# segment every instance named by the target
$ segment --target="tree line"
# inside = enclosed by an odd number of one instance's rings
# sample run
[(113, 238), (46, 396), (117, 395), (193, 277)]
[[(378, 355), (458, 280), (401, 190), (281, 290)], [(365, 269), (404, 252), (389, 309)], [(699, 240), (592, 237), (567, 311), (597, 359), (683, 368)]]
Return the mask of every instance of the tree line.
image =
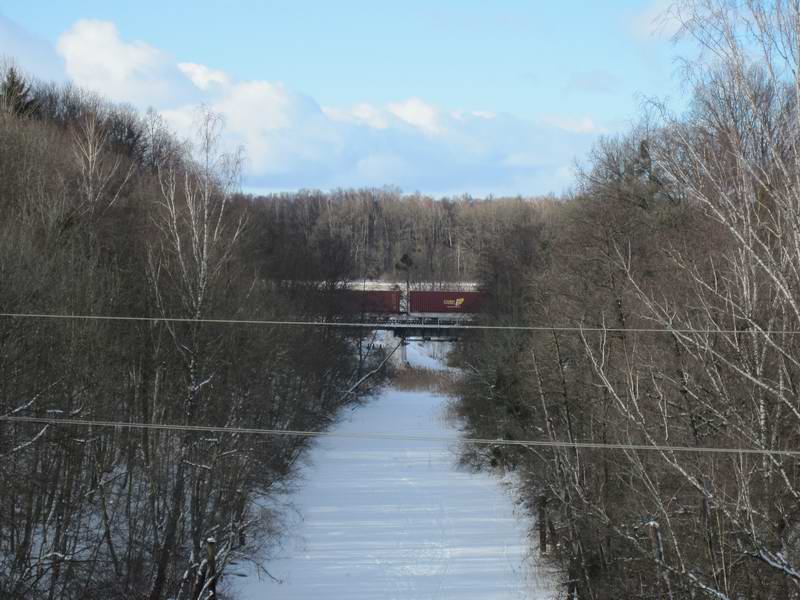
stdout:
[[(334, 421), (341, 407), (359, 402), (376, 378), (359, 387), (353, 386), (383, 358), (370, 338), (324, 329), (213, 325), (203, 321), (212, 317), (263, 319), (316, 317), (326, 306), (323, 287), (312, 271), (324, 263), (297, 264), (310, 275), (300, 294), (274, 266), (280, 263), (260, 246), (256, 203), (237, 195), (241, 157), (221, 150), (222, 122), (209, 110), (198, 110), (194, 140), (175, 139), (155, 113), (141, 115), (73, 87), (31, 82), (13, 68), (6, 68), (0, 86), (0, 309), (3, 313), (181, 318), (181, 322), (19, 318), (0, 318), (0, 416), (240, 428), (321, 430)], [(27, 423), (0, 422), (0, 595), (6, 598), (210, 598), (230, 564), (253, 559), (263, 568), (280, 537), (281, 516), (270, 499), (289, 485), (308, 442), (305, 438)]]
[[(797, 37), (800, 9), (795, 2), (731, 2), (704, 0), (674, 6), (685, 36), (701, 50), (686, 66), (689, 108), (677, 115), (655, 102), (648, 104), (639, 124), (624, 134), (601, 141), (586, 160), (576, 194), (557, 205), (532, 202), (531, 226), (522, 237), (511, 231), (483, 256), (481, 282), (492, 300), (487, 323), (544, 326), (540, 331), (482, 332), (461, 346), (459, 361), (465, 372), (456, 408), (468, 433), (481, 438), (549, 440), (566, 444), (557, 448), (464, 448), (463, 461), (472, 467), (515, 471), (520, 477), (519, 493), (534, 517), (532, 534), (548, 562), (560, 568), (568, 598), (796, 598), (800, 596), (800, 461), (795, 453), (800, 447), (800, 338), (800, 152), (798, 125), (800, 90)], [(646, 449), (580, 449), (569, 443), (584, 442), (641, 446)], [(681, 451), (673, 447), (758, 450), (764, 453)]]
[[(405, 281), (407, 267), (412, 281), (437, 284), (443, 287), (459, 282), (474, 281), (480, 276), (482, 261), (490, 247), (513, 230), (523, 234), (525, 225), (516, 221), (521, 214), (527, 221), (534, 212), (528, 200), (521, 198), (473, 198), (469, 196), (436, 199), (420, 194), (403, 194), (391, 187), (329, 191), (305, 190), (246, 198), (252, 206), (251, 224), (264, 232), (253, 242), (259, 246), (252, 250), (270, 257), (267, 269), (296, 281), (321, 279), (330, 282), (369, 280)], [(556, 199), (541, 199), (542, 203), (553, 203)]]

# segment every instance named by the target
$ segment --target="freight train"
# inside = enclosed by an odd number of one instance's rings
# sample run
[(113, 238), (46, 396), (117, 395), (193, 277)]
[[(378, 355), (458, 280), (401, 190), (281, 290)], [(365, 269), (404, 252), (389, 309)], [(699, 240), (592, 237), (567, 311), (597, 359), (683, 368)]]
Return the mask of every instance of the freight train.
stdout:
[(407, 299), (400, 290), (383, 291), (375, 290), (357, 290), (351, 289), (343, 291), (346, 295), (345, 307), (348, 312), (384, 315), (394, 315), (407, 314), (411, 316), (439, 316), (446, 315), (450, 316), (474, 314), (480, 312), (484, 294), (478, 291), (409, 291)]

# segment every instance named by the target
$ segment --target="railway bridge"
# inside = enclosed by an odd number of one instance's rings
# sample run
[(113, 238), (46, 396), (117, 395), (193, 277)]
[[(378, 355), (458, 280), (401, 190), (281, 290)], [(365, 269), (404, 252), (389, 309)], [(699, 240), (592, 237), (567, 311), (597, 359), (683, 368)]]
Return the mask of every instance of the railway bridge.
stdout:
[(430, 290), (426, 291), (413, 290), (405, 294), (399, 290), (351, 290), (346, 291), (344, 299), (344, 314), (351, 318), (357, 314), (361, 322), (360, 326), (368, 326), (375, 330), (391, 331), (396, 337), (406, 340), (456, 340), (470, 324), (480, 310), (483, 296), (479, 291)]
[[(469, 315), (458, 315), (436, 314), (431, 313), (424, 315), (403, 315), (387, 318), (383, 315), (366, 315), (363, 324), (368, 325), (372, 330), (392, 332), (395, 337), (411, 341), (454, 341), (458, 340), (463, 333), (473, 321), (473, 317)], [(361, 322), (357, 326), (363, 326)]]

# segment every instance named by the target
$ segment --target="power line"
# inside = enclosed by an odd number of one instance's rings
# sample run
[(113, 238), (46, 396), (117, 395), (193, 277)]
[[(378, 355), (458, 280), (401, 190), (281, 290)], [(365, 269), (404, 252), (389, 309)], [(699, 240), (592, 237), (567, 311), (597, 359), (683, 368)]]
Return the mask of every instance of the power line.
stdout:
[(419, 434), (400, 434), (381, 432), (337, 432), (251, 428), (240, 428), (209, 426), (151, 423), (124, 422), (103, 420), (69, 419), (61, 419), (42, 417), (0, 415), (0, 421), (30, 423), (49, 425), (109, 427), (127, 429), (138, 429), (252, 435), (355, 439), (393, 441), (423, 441), (445, 443), (457, 442), (485, 446), (505, 446), (590, 449), (607, 450), (635, 450), (644, 451), (757, 455), (800, 456), (800, 450), (772, 450), (753, 448), (727, 448), (637, 444), (556, 441), (548, 440), (516, 440), (480, 438), (453, 438), (442, 436)]
[(566, 326), (544, 325), (482, 325), (436, 324), (389, 322), (358, 322), (305, 320), (272, 320), (205, 318), (199, 319), (183, 317), (150, 317), (33, 313), (16, 313), (0, 312), (0, 318), (23, 319), (81, 320), (164, 323), (177, 323), (243, 325), (348, 328), (375, 329), (416, 329), (473, 330), (526, 331), (543, 332), (624, 333), (716, 334), (728, 334), (795, 335), (800, 334), (800, 330), (725, 329), (667, 328), (634, 328)]

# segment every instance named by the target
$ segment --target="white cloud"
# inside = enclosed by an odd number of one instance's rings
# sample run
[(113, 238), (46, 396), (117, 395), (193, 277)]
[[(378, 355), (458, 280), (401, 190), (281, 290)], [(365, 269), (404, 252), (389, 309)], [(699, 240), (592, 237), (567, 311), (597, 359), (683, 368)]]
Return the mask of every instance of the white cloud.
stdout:
[(458, 110), (450, 113), (453, 118), (457, 120), (462, 121), (467, 119), (471, 117), (476, 117), (484, 119), (493, 119), (497, 117), (497, 113), (493, 112), (494, 111), (478, 110), (466, 111), (462, 110)]
[(126, 42), (121, 39), (115, 25), (111, 22), (85, 19), (77, 22), (58, 38), (57, 49), (64, 60), (67, 76), (80, 86), (101, 93), (114, 101), (129, 102), (139, 106), (158, 105), (168, 101), (180, 92), (176, 75), (178, 71), (167, 54), (141, 41)]
[(681, 22), (679, 10), (673, 0), (652, 0), (649, 4), (632, 15), (629, 23), (634, 36), (642, 40), (668, 39), (675, 35), (681, 29)]
[(278, 82), (262, 80), (236, 81), (223, 71), (201, 64), (178, 60), (145, 42), (124, 40), (112, 22), (85, 20), (77, 22), (59, 38), (57, 47), (69, 76), (79, 85), (99, 92), (116, 101), (130, 102), (140, 107), (154, 105), (181, 136), (190, 137), (198, 103), (206, 103), (226, 119), (226, 144), (231, 148), (242, 145), (248, 157), (245, 185), (249, 189), (279, 190), (390, 185), (435, 194), (532, 194), (561, 191), (571, 181), (563, 166), (587, 150), (597, 134), (604, 131), (590, 116), (572, 117), (557, 114), (537, 122), (484, 110), (448, 110), (414, 96), (380, 105), (364, 102), (348, 107), (321, 106), (313, 99)]
[(229, 125), (235, 130), (241, 130), (250, 129), (255, 132), (262, 133), (288, 128), (302, 108), (303, 103), (302, 98), (289, 92), (282, 84), (263, 81), (250, 81), (237, 84), (231, 88), (228, 94), (215, 104), (215, 108), (225, 115)]
[(607, 133), (606, 129), (596, 124), (592, 118), (587, 116), (579, 117), (571, 117), (554, 115), (543, 118), (544, 123), (572, 133), (589, 134), (598, 134)]
[(322, 110), (328, 117), (335, 121), (362, 124), (375, 129), (385, 129), (389, 127), (390, 123), (390, 116), (387, 111), (378, 108), (368, 103), (360, 103), (350, 109), (343, 110), (332, 107), (323, 107)]
[(352, 111), (353, 116), (358, 120), (376, 129), (385, 129), (389, 127), (389, 120), (386, 115), (385, 112), (367, 103), (362, 103), (355, 106)]
[(178, 69), (188, 77), (194, 85), (203, 90), (209, 89), (213, 84), (222, 85), (228, 85), (230, 82), (226, 74), (219, 70), (215, 70), (203, 65), (195, 63), (177, 63)]
[(435, 135), (442, 133), (443, 130), (439, 120), (438, 110), (434, 107), (422, 101), (421, 99), (415, 97), (401, 102), (389, 103), (388, 108), (389, 112), (405, 122), (419, 129), (428, 134)]
[[(225, 117), (230, 143), (243, 145), (248, 156), (247, 188), (269, 190), (396, 185), (402, 189), (439, 194), (528, 194), (562, 191), (569, 183), (562, 166), (588, 150), (595, 135), (602, 130), (589, 118), (553, 117), (539, 124), (518, 118), (481, 111), (445, 112), (416, 98), (380, 106), (361, 104), (345, 109), (319, 106), (313, 99), (292, 91), (277, 82), (232, 82), (222, 94), (215, 95), (212, 107)], [(188, 105), (179, 110), (163, 113), (175, 128), (188, 134), (193, 107)]]
[(477, 117), (485, 119), (493, 119), (497, 117), (497, 114), (491, 111), (486, 111), (476, 110), (470, 112), (471, 115)]
[(192, 134), (196, 116), (197, 107), (186, 106), (175, 109), (163, 109), (159, 111), (172, 131), (182, 138), (189, 138)]

